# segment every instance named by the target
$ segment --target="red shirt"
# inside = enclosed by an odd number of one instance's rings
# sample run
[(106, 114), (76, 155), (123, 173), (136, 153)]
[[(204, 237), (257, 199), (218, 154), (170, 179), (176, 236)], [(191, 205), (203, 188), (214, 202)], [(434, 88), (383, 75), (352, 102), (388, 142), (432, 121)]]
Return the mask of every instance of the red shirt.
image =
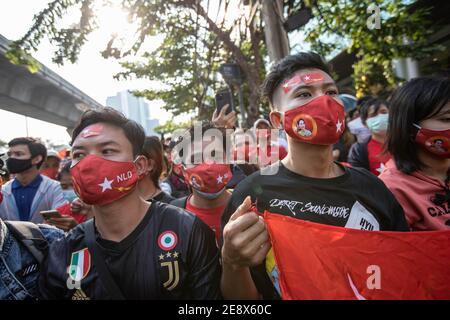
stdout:
[(444, 194), (445, 186), (444, 182), (432, 177), (425, 175), (422, 171), (417, 171), (410, 174), (406, 174), (398, 170), (393, 160), (391, 160), (387, 163), (386, 170), (379, 177), (395, 196), (397, 200), (403, 208), (405, 216), (412, 231), (421, 231), (450, 230), (450, 208), (448, 203), (438, 204), (433, 203), (433, 199), (437, 193)]
[(226, 205), (222, 205), (217, 207), (211, 208), (200, 208), (193, 205), (190, 203), (191, 196), (189, 196), (186, 203), (186, 210), (194, 214), (202, 220), (206, 224), (215, 232), (217, 244), (219, 242), (221, 235), (221, 217)]
[(383, 154), (383, 144), (371, 138), (367, 146), (368, 152), (369, 170), (377, 176), (383, 172), (385, 168), (385, 164), (388, 162), (391, 157), (388, 153)]

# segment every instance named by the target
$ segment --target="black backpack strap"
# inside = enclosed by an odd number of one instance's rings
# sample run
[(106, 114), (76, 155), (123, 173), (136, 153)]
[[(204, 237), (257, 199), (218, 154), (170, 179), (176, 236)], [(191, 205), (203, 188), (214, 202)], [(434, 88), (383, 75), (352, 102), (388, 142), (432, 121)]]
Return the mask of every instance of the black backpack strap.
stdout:
[(184, 196), (186, 197), (179, 198), (174, 200), (169, 203), (172, 205), (181, 208), (185, 209), (186, 207), (188, 196)]
[(20, 243), (22, 243), (33, 256), (39, 264), (41, 264), (47, 252), (48, 247), (48, 243), (41, 231), (39, 227), (35, 224), (30, 222), (22, 221), (4, 221), (8, 229)]
[(125, 297), (115, 281), (112, 276), (105, 263), (105, 259), (103, 254), (99, 248), (96, 242), (95, 230), (94, 223), (94, 219), (89, 219), (85, 224), (85, 239), (91, 256), (94, 264), (96, 266), (98, 274), (102, 282), (105, 286), (108, 292), (112, 297), (113, 300), (125, 300)]

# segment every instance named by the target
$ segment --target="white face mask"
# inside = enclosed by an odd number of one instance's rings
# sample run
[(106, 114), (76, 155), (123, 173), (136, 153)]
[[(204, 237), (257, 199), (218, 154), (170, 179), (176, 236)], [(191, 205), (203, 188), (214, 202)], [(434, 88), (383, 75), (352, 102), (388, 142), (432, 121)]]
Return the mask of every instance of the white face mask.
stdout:
[(366, 140), (367, 138), (371, 136), (370, 130), (362, 124), (360, 116), (347, 124), (349, 131), (357, 137), (358, 142), (362, 142)]
[(367, 127), (369, 128), (371, 132), (376, 133), (386, 132), (388, 127), (389, 114), (385, 113), (387, 114), (379, 114), (366, 120)]

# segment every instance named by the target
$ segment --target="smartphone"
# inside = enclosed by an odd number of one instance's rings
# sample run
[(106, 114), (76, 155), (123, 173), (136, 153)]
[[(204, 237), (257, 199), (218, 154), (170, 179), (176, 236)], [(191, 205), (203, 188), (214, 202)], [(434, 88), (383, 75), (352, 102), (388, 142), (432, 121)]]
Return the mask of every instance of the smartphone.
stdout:
[(231, 92), (227, 89), (223, 89), (219, 91), (218, 91), (215, 96), (216, 110), (217, 114), (219, 114), (223, 107), (227, 105), (229, 105), (229, 106), (225, 114), (229, 114), (230, 112), (234, 111), (232, 100)]
[(46, 211), (41, 211), (40, 214), (45, 218), (43, 219), (48, 220), (52, 218), (62, 218), (62, 215), (56, 210), (50, 210)]

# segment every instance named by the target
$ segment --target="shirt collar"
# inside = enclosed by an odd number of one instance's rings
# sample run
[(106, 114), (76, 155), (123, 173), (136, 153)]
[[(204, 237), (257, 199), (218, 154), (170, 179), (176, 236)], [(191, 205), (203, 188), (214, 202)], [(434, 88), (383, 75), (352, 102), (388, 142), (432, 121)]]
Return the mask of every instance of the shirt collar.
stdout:
[(38, 188), (43, 179), (41, 175), (39, 173), (34, 180), (29, 184), (26, 186), (22, 186), (18, 180), (16, 179), (15, 178), (12, 184), (12, 189), (25, 188)]

